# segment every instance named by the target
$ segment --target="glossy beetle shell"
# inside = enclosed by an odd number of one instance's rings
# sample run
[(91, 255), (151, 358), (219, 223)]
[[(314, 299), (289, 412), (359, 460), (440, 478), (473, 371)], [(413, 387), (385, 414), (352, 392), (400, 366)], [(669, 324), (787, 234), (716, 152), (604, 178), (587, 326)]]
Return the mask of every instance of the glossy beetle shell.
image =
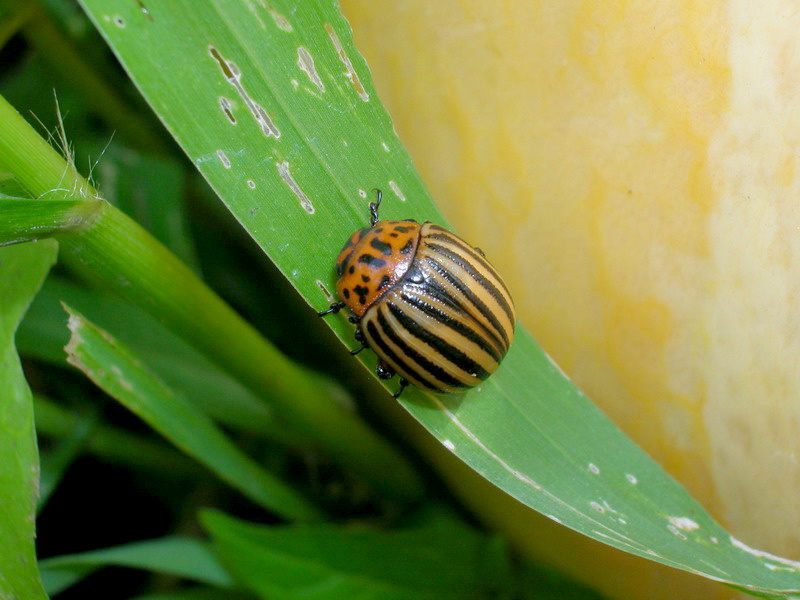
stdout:
[(414, 259), (421, 226), (416, 221), (408, 220), (398, 221), (380, 221), (370, 228), (365, 228), (355, 232), (345, 244), (336, 261), (336, 270), (339, 277), (336, 287), (338, 295), (353, 314), (359, 317), (363, 316), (367, 309), (403, 277)]
[(515, 318), (513, 301), (502, 279), (481, 253), (447, 230), (428, 222), (421, 225), (413, 221), (382, 221), (354, 233), (345, 245), (337, 260), (337, 291), (342, 301), (353, 313), (358, 324), (358, 337), (380, 357), (379, 374), (395, 372), (413, 385), (436, 392), (457, 392), (477, 385), (495, 371), (513, 341)]

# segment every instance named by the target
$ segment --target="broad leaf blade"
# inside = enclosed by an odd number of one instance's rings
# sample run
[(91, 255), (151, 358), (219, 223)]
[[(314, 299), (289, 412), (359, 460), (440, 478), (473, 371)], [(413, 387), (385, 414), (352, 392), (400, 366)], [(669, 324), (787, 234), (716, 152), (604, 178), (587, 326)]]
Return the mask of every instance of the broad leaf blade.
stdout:
[[(348, 26), (331, 3), (276, 1), (269, 4), (178, 1), (147, 6), (148, 12), (125, 0), (83, 0), (83, 5), (162, 120), (232, 212), (309, 303), (318, 310), (332, 299), (324, 292), (333, 288), (332, 262), (344, 239), (365, 224), (371, 187), (387, 191), (382, 217), (443, 221), (391, 128), (390, 120), (378, 101), (365, 63), (353, 46)], [(673, 480), (632, 443), (576, 389), (520, 326), (514, 345), (497, 373), (478, 389), (460, 397), (446, 399), (409, 390), (402, 403), (425, 426), (464, 461), (515, 498), (578, 531), (623, 550), (717, 580), (766, 594), (800, 591), (800, 564), (753, 550), (732, 538)], [(328, 322), (351, 345), (352, 329), (342, 317)]]
[(56, 257), (57, 247), (53, 241), (0, 249), (0, 597), (34, 599), (46, 597), (40, 581), (35, 559), (34, 529), (39, 468), (37, 448), (35, 436), (31, 393), (25, 381), (14, 344), (14, 335), (20, 320)]

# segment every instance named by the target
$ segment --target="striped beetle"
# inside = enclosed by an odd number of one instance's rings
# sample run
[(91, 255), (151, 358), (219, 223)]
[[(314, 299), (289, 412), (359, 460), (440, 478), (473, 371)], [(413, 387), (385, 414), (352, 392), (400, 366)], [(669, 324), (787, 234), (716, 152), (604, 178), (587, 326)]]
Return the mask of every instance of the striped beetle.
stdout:
[(477, 385), (495, 371), (513, 340), (515, 317), (514, 305), (506, 286), (480, 249), (472, 247), (451, 232), (430, 222), (420, 224), (412, 219), (379, 221), (378, 214), (382, 193), (378, 189), (376, 202), (370, 203), (370, 226), (353, 232), (336, 259), (337, 293), (341, 300), (318, 314), (322, 317), (348, 307), (351, 321), (357, 325), (354, 339), (361, 344), (351, 355), (370, 347), (379, 357), (376, 371), (381, 380), (400, 374), (400, 387), (393, 397), (397, 398), (409, 383), (434, 392), (458, 392)]

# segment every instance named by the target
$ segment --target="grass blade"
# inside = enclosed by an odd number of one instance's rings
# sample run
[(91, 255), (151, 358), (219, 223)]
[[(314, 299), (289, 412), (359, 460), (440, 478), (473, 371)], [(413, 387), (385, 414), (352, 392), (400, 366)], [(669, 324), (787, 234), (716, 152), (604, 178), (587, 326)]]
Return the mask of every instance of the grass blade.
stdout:
[[(82, 453), (97, 423), (97, 416), (87, 415), (80, 418), (70, 433), (53, 448), (46, 453), (40, 453), (40, 473), (39, 496), (36, 511), (41, 512), (60, 483), (71, 465)], [(36, 408), (37, 413), (36, 417), (37, 431), (39, 426), (38, 402)]]
[[(88, 435), (83, 451), (106, 461), (161, 473), (168, 473), (171, 478), (197, 477), (201, 470), (196, 463), (168, 447), (122, 429), (99, 423), (94, 425)], [(36, 428), (40, 436), (69, 440), (80, 436), (80, 431), (86, 422), (91, 422), (93, 416), (80, 416), (43, 397), (36, 397), (34, 401)]]
[(289, 445), (296, 442), (296, 438), (285, 434), (275, 423), (273, 411), (239, 383), (190, 346), (172, 334), (157, 320), (116, 296), (79, 286), (62, 278), (51, 276), (45, 283), (18, 330), (17, 345), (21, 355), (57, 365), (65, 365), (63, 347), (68, 343), (69, 333), (63, 326), (64, 314), (61, 302), (67, 303), (100, 327), (111, 331), (137, 354), (146, 357), (146, 363), (170, 386), (215, 419), (226, 425), (263, 435)]
[(365, 600), (463, 600), (500, 597), (503, 592), (508, 593), (509, 581), (496, 572), (490, 574), (483, 564), (487, 561), (487, 541), (464, 527), (455, 528), (440, 523), (390, 532), (358, 528), (349, 529), (328, 524), (297, 527), (272, 527), (256, 526), (216, 512), (205, 512), (202, 522), (210, 532), (221, 560), (243, 585), (268, 600), (345, 600), (356, 597)]
[(89, 222), (99, 207), (99, 201), (65, 200), (38, 200), (0, 196), (0, 246), (8, 245), (45, 238), (81, 227)]
[(87, 321), (84, 317), (65, 306), (69, 316), (69, 326), (72, 336), (66, 348), (69, 362), (85, 373), (95, 383), (183, 450), (200, 461), (256, 503), (289, 519), (312, 520), (321, 518), (321, 513), (311, 503), (278, 479), (262, 469), (250, 458), (237, 449), (212, 421), (176, 394), (142, 364), (130, 351), (104, 331)]
[(39, 466), (33, 416), (32, 397), (24, 378), (14, 344), (14, 334), (20, 320), (56, 257), (57, 246), (53, 241), (0, 249), (0, 597), (32, 599), (46, 598), (36, 566), (34, 541), (34, 529)]
[[(390, 192), (382, 217), (443, 221), (391, 128), (390, 120), (377, 100), (366, 65), (353, 46), (348, 26), (332, 3), (275, 1), (265, 8), (256, 3), (207, 2), (200, 5), (185, 0), (148, 6), (148, 12), (124, 0), (81, 0), (86, 9), (151, 105), (234, 215), (312, 306), (320, 310), (330, 299), (332, 260), (349, 233), (365, 225), (367, 199), (373, 186)], [(760, 593), (788, 594), (800, 590), (800, 564), (761, 553), (732, 538), (684, 490), (605, 418), (566, 378), (522, 328), (502, 367), (486, 384), (464, 396), (445, 399), (410, 390), (402, 404), (448, 448), (492, 482), (522, 502), (587, 535), (631, 553)], [(351, 344), (352, 328), (341, 318), (328, 321), (340, 337)]]
[(46, 582), (48, 594), (54, 595), (64, 590), (95, 570), (108, 566), (126, 567), (173, 575), (222, 588), (230, 588), (234, 582), (216, 559), (206, 543), (194, 539), (176, 536), (133, 543), (125, 545), (77, 554), (59, 556), (40, 561), (43, 578)]

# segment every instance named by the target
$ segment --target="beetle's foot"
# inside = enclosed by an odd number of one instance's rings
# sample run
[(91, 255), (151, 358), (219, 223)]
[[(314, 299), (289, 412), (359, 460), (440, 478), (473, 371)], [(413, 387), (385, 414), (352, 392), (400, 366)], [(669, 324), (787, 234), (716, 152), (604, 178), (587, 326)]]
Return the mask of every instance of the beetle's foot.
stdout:
[(327, 316), (329, 314), (335, 314), (339, 312), (339, 311), (346, 306), (344, 302), (337, 302), (331, 304), (327, 310), (318, 312), (318, 316), (321, 317)]
[(391, 379), (395, 375), (395, 371), (389, 364), (382, 360), (379, 360), (376, 367), (376, 373), (379, 378), (384, 380)]
[(350, 351), (350, 354), (354, 356), (358, 354), (365, 349), (369, 347), (365, 345)]
[(398, 391), (392, 395), (393, 399), (398, 399), (404, 390), (409, 384), (409, 383), (406, 379), (402, 378), (401, 378), (399, 382), (400, 383), (400, 387)]
[(477, 247), (474, 247), (474, 250), (483, 257), (485, 258), (486, 257), (484, 252), (481, 248)]

